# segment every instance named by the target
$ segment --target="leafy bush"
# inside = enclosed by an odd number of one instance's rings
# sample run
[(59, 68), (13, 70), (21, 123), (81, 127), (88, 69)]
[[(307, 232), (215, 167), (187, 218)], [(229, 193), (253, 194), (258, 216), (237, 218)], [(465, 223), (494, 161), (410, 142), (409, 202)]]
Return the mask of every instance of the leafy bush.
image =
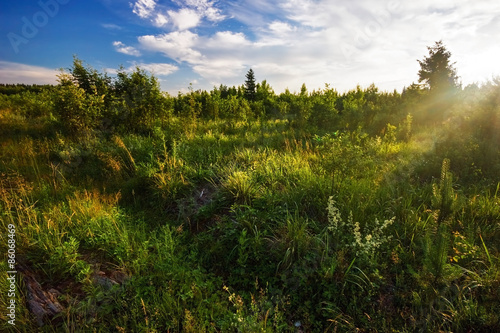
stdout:
[(69, 133), (82, 133), (96, 128), (101, 122), (105, 106), (103, 97), (95, 94), (88, 94), (84, 89), (73, 83), (70, 76), (66, 74), (60, 74), (60, 84), (57, 89), (54, 105), (55, 110), (64, 126), (65, 126)]

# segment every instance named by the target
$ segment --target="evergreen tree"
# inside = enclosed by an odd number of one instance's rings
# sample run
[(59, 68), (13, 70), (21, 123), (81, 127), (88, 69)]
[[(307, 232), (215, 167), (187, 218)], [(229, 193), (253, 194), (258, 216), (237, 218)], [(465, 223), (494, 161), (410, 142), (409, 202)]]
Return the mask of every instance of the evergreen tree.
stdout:
[(455, 101), (455, 96), (460, 86), (457, 81), (456, 69), (452, 66), (455, 64), (450, 62), (451, 53), (446, 48), (441, 41), (437, 41), (432, 47), (428, 47), (429, 55), (421, 61), (418, 60), (421, 68), (418, 73), (419, 75), (419, 82), (424, 82), (429, 92), (427, 100), (426, 98), (427, 107), (423, 108), (420, 113), (416, 118), (417, 122), (424, 120), (429, 123), (433, 123), (441, 121), (446, 117), (448, 111)]
[(254, 72), (250, 68), (246, 75), (246, 80), (244, 85), (245, 87), (245, 95), (246, 99), (250, 101), (254, 101), (255, 100), (256, 92), (256, 84)]
[(456, 74), (456, 69), (453, 67), (454, 63), (450, 63), (451, 52), (447, 51), (442, 41), (437, 41), (433, 47), (427, 47), (430, 55), (423, 60), (417, 60), (419, 63), (421, 68), (418, 73), (419, 75), (419, 82), (424, 82), (430, 88), (431, 92), (440, 93), (444, 93), (452, 91), (459, 87), (459, 84), (457, 83), (458, 77)]

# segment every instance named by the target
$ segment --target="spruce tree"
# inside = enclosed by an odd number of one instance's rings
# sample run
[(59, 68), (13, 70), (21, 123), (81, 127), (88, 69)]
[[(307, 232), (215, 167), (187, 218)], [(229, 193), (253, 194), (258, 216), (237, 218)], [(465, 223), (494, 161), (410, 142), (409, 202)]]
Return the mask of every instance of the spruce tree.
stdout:
[(450, 62), (451, 53), (447, 50), (442, 41), (438, 41), (432, 47), (428, 47), (429, 55), (422, 60), (418, 60), (421, 68), (418, 73), (419, 77), (419, 83), (424, 82), (429, 94), (427, 96), (427, 107), (422, 109), (421, 118), (430, 123), (435, 123), (445, 119), (448, 111), (456, 100), (455, 97), (460, 87), (456, 73), (456, 69), (453, 67), (454, 63)]
[(244, 85), (245, 87), (245, 95), (246, 99), (250, 101), (254, 101), (255, 100), (256, 92), (256, 87), (254, 71), (250, 68), (246, 75), (246, 80)]
[(447, 50), (442, 41), (437, 41), (433, 47), (427, 47), (430, 55), (423, 60), (417, 60), (419, 63), (421, 68), (418, 73), (419, 75), (419, 82), (425, 82), (431, 92), (438, 93), (444, 93), (449, 92), (459, 87), (458, 81), (458, 77), (456, 74), (456, 69), (452, 66), (455, 64), (450, 62), (451, 53)]

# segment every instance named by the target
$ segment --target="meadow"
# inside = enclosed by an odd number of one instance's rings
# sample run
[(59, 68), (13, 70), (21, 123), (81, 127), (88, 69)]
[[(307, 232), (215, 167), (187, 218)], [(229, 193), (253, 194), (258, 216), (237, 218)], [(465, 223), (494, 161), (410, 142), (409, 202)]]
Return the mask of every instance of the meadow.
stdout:
[[(0, 250), (2, 254), (0, 286), (0, 330), (12, 332), (491, 332), (500, 332), (500, 80), (461, 88), (444, 98), (415, 83), (401, 92), (380, 92), (374, 85), (341, 93), (327, 85), (321, 90), (275, 93), (266, 81), (257, 84), (250, 99), (243, 87), (216, 86), (212, 91), (193, 91), (173, 97), (160, 91), (156, 78), (139, 69), (129, 74), (123, 70), (113, 79), (75, 59), (72, 69), (61, 75), (57, 86), (0, 86)], [(7, 322), (8, 225), (15, 226), (17, 281), (15, 327)]]

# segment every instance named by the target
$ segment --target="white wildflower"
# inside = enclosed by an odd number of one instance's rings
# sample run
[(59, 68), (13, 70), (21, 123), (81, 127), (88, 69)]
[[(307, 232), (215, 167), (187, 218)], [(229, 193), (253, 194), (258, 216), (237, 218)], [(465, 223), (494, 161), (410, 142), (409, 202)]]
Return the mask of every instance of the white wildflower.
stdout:
[(332, 233), (336, 240), (337, 244), (350, 248), (358, 257), (362, 257), (369, 260), (373, 258), (377, 250), (384, 244), (388, 242), (392, 239), (392, 235), (387, 235), (387, 228), (394, 223), (395, 217), (386, 220), (382, 223), (377, 219), (371, 224), (364, 225), (362, 230), (360, 223), (354, 221), (352, 210), (350, 213), (347, 222), (343, 221), (339, 210), (335, 205), (334, 199), (330, 196), (327, 209), (329, 224), (327, 230)]

